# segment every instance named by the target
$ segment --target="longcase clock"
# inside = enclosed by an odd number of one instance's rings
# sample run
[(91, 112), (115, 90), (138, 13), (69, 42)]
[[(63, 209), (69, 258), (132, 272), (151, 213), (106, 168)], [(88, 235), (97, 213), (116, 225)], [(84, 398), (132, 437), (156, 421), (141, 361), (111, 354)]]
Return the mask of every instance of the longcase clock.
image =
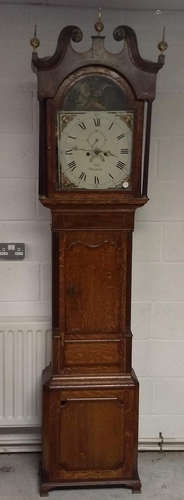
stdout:
[(119, 486), (131, 488), (133, 492), (140, 491), (141, 485), (137, 470), (138, 402), (138, 382), (131, 365), (132, 336), (130, 324), (132, 239), (135, 209), (147, 203), (147, 189), (151, 110), (151, 105), (155, 96), (156, 74), (163, 65), (164, 57), (160, 55), (157, 64), (144, 60), (140, 56), (134, 31), (129, 26), (120, 26), (113, 32), (114, 39), (123, 43), (119, 53), (108, 53), (104, 47), (104, 38), (101, 34), (102, 23), (100, 18), (96, 26), (97, 34), (92, 37), (92, 48), (86, 52), (77, 52), (72, 44), (81, 41), (82, 35), (80, 29), (74, 26), (67, 26), (61, 31), (54, 56), (40, 59), (33, 51), (32, 63), (38, 79), (38, 94), (40, 105), (40, 201), (52, 211), (52, 283), (53, 297), (52, 328), (53, 350), (52, 364), (43, 372), (43, 450), (41, 468), (41, 494), (46, 496), (51, 489), (79, 486)]

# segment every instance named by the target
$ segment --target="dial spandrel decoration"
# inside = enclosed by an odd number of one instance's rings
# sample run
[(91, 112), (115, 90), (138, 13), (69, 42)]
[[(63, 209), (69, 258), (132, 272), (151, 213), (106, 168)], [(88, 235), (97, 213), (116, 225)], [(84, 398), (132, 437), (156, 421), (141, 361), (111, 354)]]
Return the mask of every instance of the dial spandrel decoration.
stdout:
[(74, 112), (58, 111), (57, 116), (58, 175), (58, 190), (131, 190), (132, 139), (133, 131), (134, 114), (130, 111), (92, 111)]

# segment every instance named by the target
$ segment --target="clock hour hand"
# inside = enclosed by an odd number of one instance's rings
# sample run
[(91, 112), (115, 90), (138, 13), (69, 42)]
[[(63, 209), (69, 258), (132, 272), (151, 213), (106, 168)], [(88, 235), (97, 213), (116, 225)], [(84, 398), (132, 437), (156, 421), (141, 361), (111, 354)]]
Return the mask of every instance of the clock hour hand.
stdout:
[(90, 161), (93, 161), (94, 158), (98, 157), (103, 161), (105, 161), (105, 157), (112, 156), (117, 158), (119, 157), (110, 151), (111, 150), (105, 151), (101, 150), (96, 148), (91, 151), (91, 156)]
[(117, 158), (118, 156), (117, 155), (113, 153), (109, 150), (110, 151), (103, 151), (103, 153), (105, 157), (112, 156)]
[(105, 151), (104, 151), (98, 148), (96, 148), (92, 150), (95, 155), (99, 156), (102, 160), (103, 161), (104, 161), (104, 157), (112, 156), (118, 158), (118, 156), (110, 151), (111, 150)]
[(104, 152), (99, 149), (82, 148), (77, 146), (75, 146), (71, 149), (74, 151), (82, 151), (86, 152), (86, 155), (90, 157), (90, 162), (94, 160), (93, 159), (98, 157), (103, 161), (105, 161), (103, 153)]

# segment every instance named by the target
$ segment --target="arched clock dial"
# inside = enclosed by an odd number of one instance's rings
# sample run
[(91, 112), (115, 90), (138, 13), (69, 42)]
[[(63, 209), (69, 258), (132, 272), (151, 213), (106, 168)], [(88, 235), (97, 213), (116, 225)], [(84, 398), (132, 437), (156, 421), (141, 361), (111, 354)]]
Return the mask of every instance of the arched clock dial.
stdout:
[(93, 190), (109, 190), (130, 189), (131, 185), (130, 180), (131, 174), (132, 152), (133, 116), (133, 112), (127, 111), (98, 111), (70, 112), (59, 111), (57, 115), (58, 154), (59, 182), (60, 188), (64, 190), (72, 189)]

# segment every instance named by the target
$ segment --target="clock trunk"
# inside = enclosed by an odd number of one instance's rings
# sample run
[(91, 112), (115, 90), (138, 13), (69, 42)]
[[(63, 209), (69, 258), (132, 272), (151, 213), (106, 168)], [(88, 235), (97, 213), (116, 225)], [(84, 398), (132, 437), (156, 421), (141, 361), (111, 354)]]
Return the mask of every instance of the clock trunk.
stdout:
[(92, 485), (105, 484), (129, 486), (136, 490), (140, 485), (137, 470), (138, 400), (138, 383), (131, 365), (132, 336), (130, 328), (130, 315), (132, 236), (134, 217), (134, 210), (112, 211), (106, 210), (100, 211), (94, 207), (90, 212), (80, 211), (53, 211), (52, 227), (53, 251), (53, 372), (46, 368), (43, 396), (43, 481), (50, 487), (56, 487), (61, 483), (65, 485), (84, 485), (87, 481)]

